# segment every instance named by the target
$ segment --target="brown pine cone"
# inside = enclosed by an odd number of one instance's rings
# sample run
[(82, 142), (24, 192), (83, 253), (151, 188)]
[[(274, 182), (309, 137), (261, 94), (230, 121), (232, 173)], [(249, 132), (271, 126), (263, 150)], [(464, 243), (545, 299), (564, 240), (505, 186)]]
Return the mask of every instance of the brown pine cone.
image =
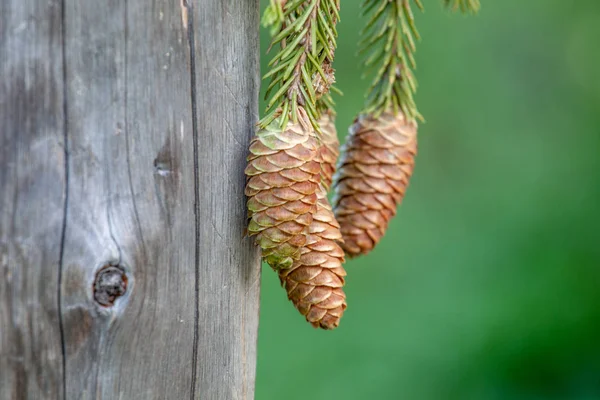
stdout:
[(334, 179), (334, 213), (340, 225), (344, 241), (342, 246), (348, 256), (352, 257), (369, 253), (383, 236), (391, 219), (396, 213), (396, 209), (402, 200), (412, 174), (417, 150), (417, 122), (407, 120), (403, 113), (396, 114), (388, 110), (377, 118), (367, 115), (361, 115), (350, 128), (347, 141), (343, 148), (338, 171)]
[(298, 259), (307, 241), (308, 228), (317, 209), (317, 192), (320, 181), (320, 164), (317, 160), (319, 144), (314, 131), (303, 110), (299, 109), (300, 118), (298, 123), (289, 122), (283, 132), (279, 127), (279, 118), (266, 128), (258, 131), (250, 143), (250, 153), (245, 171), (248, 178), (245, 193), (248, 198), (247, 204), (249, 221), (248, 232), (250, 236), (256, 235), (256, 243), (261, 246), (263, 259), (274, 269), (291, 267), (294, 260)]
[(329, 330), (337, 327), (346, 307), (346, 297), (343, 289), (346, 272), (342, 265), (344, 261), (344, 251), (337, 243), (341, 238), (339, 226), (334, 216), (326, 196), (326, 190), (322, 185), (318, 194), (317, 212), (313, 215), (313, 221), (309, 228), (308, 240), (299, 260), (295, 261), (291, 269), (279, 269), (279, 277), (288, 294), (289, 298), (300, 312), (313, 326)]
[(321, 158), (321, 180), (327, 190), (331, 185), (334, 172), (335, 172), (337, 159), (339, 155), (339, 142), (336, 129), (334, 115), (329, 111), (325, 111), (319, 120), (319, 124), (322, 130), (320, 154)]

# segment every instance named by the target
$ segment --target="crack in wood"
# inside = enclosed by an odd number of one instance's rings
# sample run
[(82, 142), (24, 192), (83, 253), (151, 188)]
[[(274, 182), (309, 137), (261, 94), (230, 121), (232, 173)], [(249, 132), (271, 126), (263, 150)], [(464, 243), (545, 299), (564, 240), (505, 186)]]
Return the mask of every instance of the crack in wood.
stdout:
[(188, 15), (194, 15), (193, 10), (193, 5), (191, 0), (182, 0), (186, 11), (181, 15), (185, 15), (184, 22), (187, 23), (188, 40), (190, 63), (190, 75), (192, 118), (193, 163), (194, 167), (194, 205), (195, 239), (194, 298), (194, 330), (192, 352), (192, 362), (190, 400), (196, 399), (197, 364), (199, 336), (199, 274), (200, 242), (200, 199), (198, 153), (198, 114), (196, 84), (196, 67), (195, 42), (193, 18), (188, 18)]
[(69, 199), (69, 180), (70, 176), (69, 163), (68, 119), (68, 105), (67, 101), (68, 97), (67, 76), (66, 15), (66, 0), (62, 0), (60, 4), (61, 10), (61, 48), (63, 104), (62, 103), (63, 131), (64, 170), (65, 178), (63, 216), (61, 231), (61, 235), (58, 268), (57, 296), (58, 308), (58, 317), (61, 345), (62, 385), (62, 399), (66, 400), (67, 396), (66, 373), (66, 347), (62, 303), (62, 283), (64, 263), (64, 259)]

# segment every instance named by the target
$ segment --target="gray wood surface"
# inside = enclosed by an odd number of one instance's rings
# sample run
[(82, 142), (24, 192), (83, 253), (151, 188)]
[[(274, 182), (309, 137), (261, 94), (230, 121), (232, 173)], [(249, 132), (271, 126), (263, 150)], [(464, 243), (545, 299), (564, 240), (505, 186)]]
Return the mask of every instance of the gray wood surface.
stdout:
[[(258, 51), (258, 1), (208, 0), (197, 2), (127, 0), (79, 1), (6, 0), (0, 8), (2, 65), (0, 122), (9, 126), (1, 131), (0, 214), (0, 278), (0, 300), (0, 399), (62, 398), (73, 399), (252, 399), (254, 394), (260, 263), (252, 242), (245, 237), (244, 159), (257, 115), (259, 76)], [(35, 28), (19, 34), (20, 25), (35, 20)]]
[(0, 5), (0, 399), (55, 399), (62, 396), (63, 382), (62, 351), (59, 318), (59, 265), (64, 212), (65, 186), (63, 94), (61, 22), (61, 10), (57, 2), (38, 2), (34, 0), (1, 0)]

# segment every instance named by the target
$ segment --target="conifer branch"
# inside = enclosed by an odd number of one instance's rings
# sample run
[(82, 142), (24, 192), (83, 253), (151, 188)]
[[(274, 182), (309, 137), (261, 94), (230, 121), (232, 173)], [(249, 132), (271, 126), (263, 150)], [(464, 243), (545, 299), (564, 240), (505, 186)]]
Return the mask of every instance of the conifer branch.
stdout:
[[(420, 37), (415, 25), (414, 18), (409, 0), (363, 0), (363, 14), (368, 16), (368, 21), (361, 33), (362, 39), (359, 43), (359, 53), (365, 54), (364, 65), (366, 75), (375, 70), (373, 82), (368, 91), (366, 105), (362, 112), (377, 117), (391, 108), (396, 115), (400, 110), (411, 120), (422, 118), (417, 109), (413, 96), (417, 87), (417, 83), (412, 71), (417, 67), (413, 54), (416, 49), (415, 43)], [(422, 11), (423, 7), (420, 0), (413, 0), (415, 5)]]
[(320, 112), (319, 99), (327, 93), (334, 80), (332, 67), (337, 35), (336, 24), (339, 19), (339, 0), (272, 0), (262, 19), (264, 25), (270, 28), (272, 40), (269, 50), (275, 45), (279, 45), (279, 50), (269, 63), (270, 70), (262, 79), (270, 78), (266, 94), (267, 103), (266, 114), (259, 123), (260, 127), (264, 128), (281, 115), (279, 123), (282, 129), (291, 118), (294, 123), (298, 121), (298, 107), (303, 108), (314, 127), (319, 130), (317, 122)]
[[(332, 93), (328, 93), (318, 100), (317, 104), (317, 108), (320, 114), (327, 112), (331, 113), (332, 115), (336, 115), (335, 108), (335, 102), (332, 97), (331, 94)], [(338, 90), (332, 86), (331, 89), (334, 90)]]
[(456, 11), (460, 9), (464, 14), (470, 12), (474, 14), (478, 12), (480, 8), (480, 0), (444, 0), (445, 6), (452, 11)]

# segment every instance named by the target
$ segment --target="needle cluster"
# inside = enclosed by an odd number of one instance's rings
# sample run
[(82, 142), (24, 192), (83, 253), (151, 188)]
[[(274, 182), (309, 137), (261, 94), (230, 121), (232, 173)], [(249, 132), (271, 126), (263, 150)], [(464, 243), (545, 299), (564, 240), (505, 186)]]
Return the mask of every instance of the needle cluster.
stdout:
[(265, 128), (280, 115), (280, 128), (285, 127), (290, 118), (294, 124), (298, 119), (298, 107), (304, 108), (313, 127), (319, 132), (318, 120), (321, 110), (317, 103), (320, 98), (327, 93), (334, 80), (331, 65), (333, 61), (337, 35), (336, 25), (339, 20), (339, 0), (272, 0), (263, 17), (263, 24), (271, 28), (272, 40), (269, 50), (278, 45), (278, 50), (269, 63), (269, 71), (262, 79), (270, 79), (266, 92), (267, 106), (264, 117), (259, 124), (261, 128)]
[(444, 0), (445, 6), (451, 10), (456, 11), (460, 9), (463, 13), (477, 13), (480, 8), (480, 0)]
[[(416, 27), (413, 13), (411, 7), (411, 0), (365, 0), (363, 4), (364, 14), (368, 17), (368, 21), (361, 33), (362, 39), (359, 44), (359, 52), (365, 55), (364, 63), (365, 75), (375, 71), (373, 82), (368, 91), (366, 105), (362, 112), (377, 117), (391, 108), (397, 114), (400, 110), (410, 119), (420, 118), (413, 96), (417, 88), (417, 84), (413, 71), (416, 67), (414, 55), (416, 48), (415, 43), (420, 37)], [(422, 11), (423, 7), (420, 0), (413, 0), (414, 5)]]

